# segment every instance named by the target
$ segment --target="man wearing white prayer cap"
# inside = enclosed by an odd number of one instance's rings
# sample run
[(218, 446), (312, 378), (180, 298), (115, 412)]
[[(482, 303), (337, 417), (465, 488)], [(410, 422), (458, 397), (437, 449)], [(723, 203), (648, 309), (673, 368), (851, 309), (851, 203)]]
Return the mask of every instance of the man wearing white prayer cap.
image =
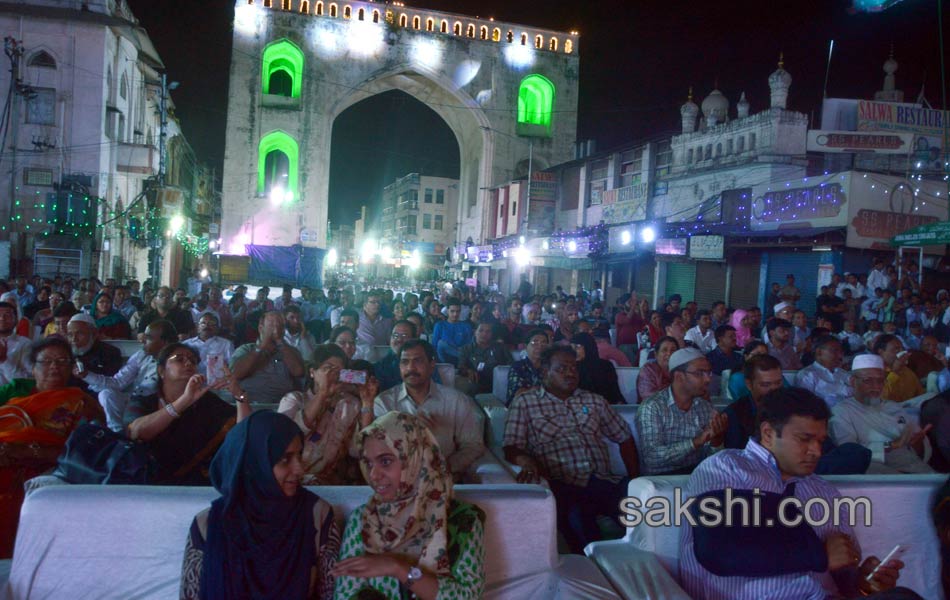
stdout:
[(927, 436), (930, 427), (920, 429), (918, 415), (901, 404), (881, 399), (885, 378), (884, 362), (880, 356), (872, 354), (863, 354), (855, 357), (852, 366), (851, 384), (855, 395), (838, 403), (832, 409), (832, 417), (829, 424), (829, 433), (835, 444), (858, 443), (870, 449), (872, 453), (872, 463), (868, 473), (931, 473), (935, 471), (927, 464), (932, 452)]
[(99, 340), (99, 333), (94, 319), (91, 315), (84, 313), (78, 313), (69, 319), (66, 330), (67, 337), (75, 357), (84, 370), (108, 376), (114, 376), (122, 366), (122, 359), (120, 350), (116, 347)]
[(718, 413), (704, 396), (712, 377), (712, 367), (701, 351), (695, 348), (685, 348), (675, 351), (670, 358), (669, 367), (672, 380), (671, 386), (654, 394), (641, 403), (636, 415), (637, 429), (639, 433), (643, 474), (687, 474), (704, 459), (722, 447), (728, 419), (724, 414)]

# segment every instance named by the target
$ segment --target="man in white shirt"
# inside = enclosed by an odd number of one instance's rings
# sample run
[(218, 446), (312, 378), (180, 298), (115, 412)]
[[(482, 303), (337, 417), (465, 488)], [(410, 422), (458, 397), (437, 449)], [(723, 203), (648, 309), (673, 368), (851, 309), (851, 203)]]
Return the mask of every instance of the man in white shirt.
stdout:
[(427, 342), (420, 340), (407, 340), (399, 352), (399, 367), (403, 382), (381, 393), (374, 401), (374, 413), (377, 418), (391, 411), (403, 412), (423, 417), (436, 438), (456, 481), (462, 478), (485, 452), (483, 437), (483, 421), (472, 399), (453, 388), (435, 383), (432, 379), (436, 366), (434, 348)]
[(843, 348), (840, 340), (830, 334), (819, 338), (814, 344), (815, 362), (796, 373), (795, 386), (805, 388), (824, 400), (832, 408), (839, 402), (852, 396), (851, 377), (848, 372), (840, 368), (843, 361)]
[(866, 354), (855, 357), (851, 380), (854, 391), (853, 397), (842, 401), (832, 408), (832, 417), (829, 424), (829, 433), (836, 444), (851, 442), (859, 443), (872, 450), (872, 465), (868, 472), (929, 473), (935, 472), (927, 463), (932, 452), (927, 436), (930, 426), (920, 429), (917, 424), (918, 418), (898, 403), (881, 399), (885, 378), (884, 363), (879, 355)]
[[(198, 321), (198, 335), (183, 342), (195, 349), (199, 354), (200, 362), (198, 369), (199, 374), (207, 376), (208, 358), (217, 355), (219, 364), (229, 364), (234, 350), (233, 343), (228, 339), (218, 336), (219, 328), (218, 315), (213, 312), (205, 312)], [(209, 378), (208, 385), (214, 384), (213, 379)]]
[(283, 309), (283, 313), (285, 321), (284, 343), (297, 349), (305, 362), (311, 361), (317, 344), (314, 338), (305, 328), (301, 315), (301, 310), (299, 306), (295, 304), (287, 304)]
[(885, 272), (884, 261), (877, 257), (873, 262), (873, 268), (869, 273), (867, 279), (867, 293), (868, 297), (872, 297), (876, 288), (884, 289), (888, 288), (888, 278)]
[(702, 309), (697, 314), (697, 325), (686, 332), (685, 336), (685, 340), (691, 342), (705, 354), (711, 352), (716, 346), (716, 342), (714, 333), (711, 327), (712, 321), (710, 310)]
[(28, 338), (18, 336), (15, 332), (18, 314), (16, 306), (7, 302), (0, 302), (0, 385), (4, 385), (16, 378), (31, 378), (31, 368), (29, 357), (31, 342)]

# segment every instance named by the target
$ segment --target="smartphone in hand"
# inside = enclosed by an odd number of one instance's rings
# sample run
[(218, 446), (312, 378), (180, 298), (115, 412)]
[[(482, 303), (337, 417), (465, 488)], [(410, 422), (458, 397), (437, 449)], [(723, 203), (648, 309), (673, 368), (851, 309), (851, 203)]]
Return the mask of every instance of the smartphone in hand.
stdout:
[(226, 374), (224, 368), (224, 357), (220, 354), (212, 354), (207, 357), (206, 372), (206, 378), (209, 385), (213, 384), (217, 381), (226, 377)]
[(367, 375), (365, 371), (346, 369), (342, 369), (339, 374), (339, 382), (361, 385), (365, 385), (367, 379)]

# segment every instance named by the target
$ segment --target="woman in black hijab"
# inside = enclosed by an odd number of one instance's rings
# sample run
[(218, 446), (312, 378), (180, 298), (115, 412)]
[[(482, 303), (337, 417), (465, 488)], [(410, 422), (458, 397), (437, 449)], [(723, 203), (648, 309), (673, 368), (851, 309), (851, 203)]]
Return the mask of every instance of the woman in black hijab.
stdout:
[(330, 573), (339, 550), (340, 532), (330, 505), (299, 485), (303, 475), (301, 431), (288, 416), (269, 411), (258, 411), (234, 427), (228, 434), (211, 465), (210, 479), (222, 496), (194, 518), (185, 550), (180, 596), (187, 599), (286, 598), (330, 599), (333, 595), (334, 583)]
[(600, 358), (595, 339), (590, 333), (575, 333), (571, 339), (571, 344), (577, 354), (577, 363), (579, 374), (579, 388), (602, 396), (611, 404), (624, 404), (625, 400), (620, 390), (616, 370), (611, 362)]

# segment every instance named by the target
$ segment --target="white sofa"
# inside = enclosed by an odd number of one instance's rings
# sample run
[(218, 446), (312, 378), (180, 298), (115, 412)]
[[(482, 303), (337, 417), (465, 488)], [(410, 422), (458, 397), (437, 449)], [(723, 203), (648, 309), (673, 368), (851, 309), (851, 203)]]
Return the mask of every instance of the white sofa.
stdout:
[[(931, 516), (935, 493), (945, 480), (947, 475), (855, 475), (826, 477), (845, 497), (869, 497), (873, 510), (871, 527), (858, 526), (853, 529), (865, 557), (872, 555), (882, 558), (899, 542), (910, 549), (903, 559), (906, 565), (901, 574), (899, 584), (912, 589), (928, 600), (939, 600), (944, 597), (940, 585), (940, 558), (939, 545)], [(589, 544), (585, 551), (600, 567), (620, 594), (627, 599), (677, 600), (689, 598), (677, 583), (679, 563), (679, 528), (642, 526), (627, 528), (625, 536), (620, 539)], [(629, 496), (638, 498), (642, 505), (650, 498), (663, 497), (671, 501), (676, 488), (684, 488), (689, 476), (656, 476), (638, 478), (631, 481), (628, 488)]]
[[(81, 599), (177, 598), (184, 545), (192, 518), (218, 495), (211, 487), (192, 488), (147, 486), (60, 486), (40, 487), (27, 496), (23, 506), (10, 577), (3, 591), (5, 599)], [(486, 513), (486, 598), (523, 600), (619, 598), (597, 567), (585, 556), (557, 554), (554, 499), (549, 491), (539, 486), (511, 485), (507, 486), (456, 486), (457, 496), (482, 508)], [(369, 498), (369, 487), (323, 487), (311, 489), (333, 505), (340, 520)]]

